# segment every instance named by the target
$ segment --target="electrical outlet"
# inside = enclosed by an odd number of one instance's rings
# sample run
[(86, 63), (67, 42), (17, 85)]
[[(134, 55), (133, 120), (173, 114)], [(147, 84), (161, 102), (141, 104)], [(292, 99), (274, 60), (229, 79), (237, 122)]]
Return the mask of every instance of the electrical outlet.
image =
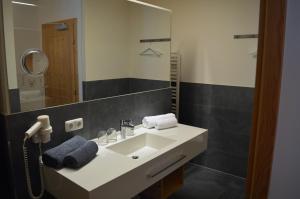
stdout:
[(77, 118), (79, 119), (70, 120), (65, 122), (65, 130), (66, 132), (70, 132), (78, 130), (83, 128), (83, 118)]

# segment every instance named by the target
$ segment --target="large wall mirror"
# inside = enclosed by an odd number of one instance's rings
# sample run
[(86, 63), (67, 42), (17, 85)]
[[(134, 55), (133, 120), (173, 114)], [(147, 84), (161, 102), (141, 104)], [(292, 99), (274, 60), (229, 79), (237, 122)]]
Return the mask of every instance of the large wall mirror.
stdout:
[(3, 0), (3, 6), (6, 48), (7, 69), (9, 84), (10, 101), (12, 112), (29, 111), (54, 106), (116, 96), (159, 89), (168, 88), (170, 84), (171, 14), (170, 10), (132, 0), (23, 0), (17, 1)]

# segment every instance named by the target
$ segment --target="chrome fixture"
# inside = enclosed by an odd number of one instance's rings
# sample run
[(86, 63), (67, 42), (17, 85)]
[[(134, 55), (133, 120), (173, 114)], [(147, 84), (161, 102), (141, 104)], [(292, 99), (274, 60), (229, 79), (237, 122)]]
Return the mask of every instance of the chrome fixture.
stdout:
[(133, 121), (131, 120), (121, 120), (120, 123), (120, 129), (121, 139), (126, 139), (126, 136), (133, 136), (134, 134), (134, 128)]

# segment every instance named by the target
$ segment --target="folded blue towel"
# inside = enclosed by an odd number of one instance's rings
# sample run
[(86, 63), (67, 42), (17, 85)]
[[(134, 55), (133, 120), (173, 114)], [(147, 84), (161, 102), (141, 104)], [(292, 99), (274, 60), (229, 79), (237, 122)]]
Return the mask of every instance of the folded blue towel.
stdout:
[(57, 169), (61, 169), (63, 166), (63, 162), (66, 156), (71, 152), (79, 148), (88, 142), (87, 141), (87, 140), (79, 136), (74, 136), (74, 137), (59, 145), (55, 147), (44, 152), (42, 156), (43, 163), (47, 166)]
[(89, 141), (77, 149), (71, 152), (64, 158), (64, 163), (63, 161), (64, 166), (75, 169), (77, 169), (85, 165), (91, 161), (96, 155), (98, 151), (98, 147), (96, 143), (92, 141)]

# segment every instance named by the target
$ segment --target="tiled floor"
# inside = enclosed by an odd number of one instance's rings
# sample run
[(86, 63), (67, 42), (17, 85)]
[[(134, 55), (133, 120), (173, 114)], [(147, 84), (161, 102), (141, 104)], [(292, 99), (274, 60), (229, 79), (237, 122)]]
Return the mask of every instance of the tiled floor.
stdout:
[(245, 181), (244, 179), (213, 170), (193, 164), (189, 164), (186, 168), (185, 173), (185, 179), (184, 186), (176, 193), (172, 195), (169, 199), (243, 199), (245, 198), (244, 194), (245, 190), (244, 185), (245, 187)]

